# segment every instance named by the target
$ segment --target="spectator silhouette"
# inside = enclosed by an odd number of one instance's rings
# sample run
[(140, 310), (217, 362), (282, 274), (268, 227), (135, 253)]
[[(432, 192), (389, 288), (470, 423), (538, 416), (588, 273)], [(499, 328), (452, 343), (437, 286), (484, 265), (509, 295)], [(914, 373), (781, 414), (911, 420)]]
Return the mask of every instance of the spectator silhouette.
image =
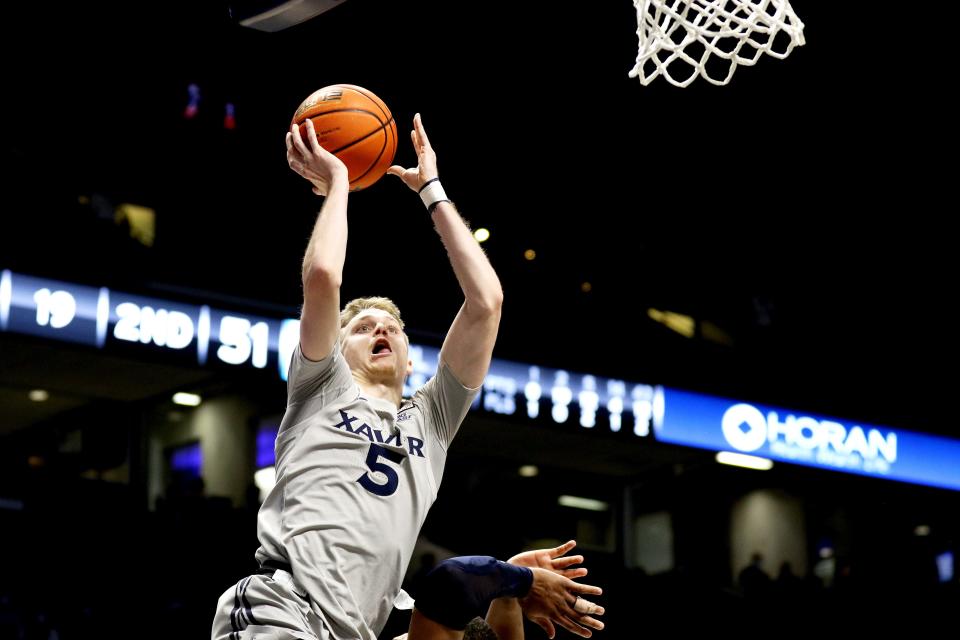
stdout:
[(750, 599), (762, 599), (768, 596), (770, 591), (771, 582), (770, 578), (762, 568), (763, 560), (762, 554), (755, 552), (751, 557), (751, 562), (739, 573), (739, 584), (745, 598)]

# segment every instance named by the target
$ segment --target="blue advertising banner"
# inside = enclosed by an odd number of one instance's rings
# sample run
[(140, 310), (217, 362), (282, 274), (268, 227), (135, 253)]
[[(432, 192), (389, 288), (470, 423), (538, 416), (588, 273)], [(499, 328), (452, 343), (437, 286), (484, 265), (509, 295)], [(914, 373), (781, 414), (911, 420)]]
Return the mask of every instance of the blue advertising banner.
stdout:
[(719, 451), (738, 452), (806, 466), (955, 490), (960, 490), (960, 441), (951, 439), (778, 408), (660, 387), (653, 421), (654, 437), (662, 442)]

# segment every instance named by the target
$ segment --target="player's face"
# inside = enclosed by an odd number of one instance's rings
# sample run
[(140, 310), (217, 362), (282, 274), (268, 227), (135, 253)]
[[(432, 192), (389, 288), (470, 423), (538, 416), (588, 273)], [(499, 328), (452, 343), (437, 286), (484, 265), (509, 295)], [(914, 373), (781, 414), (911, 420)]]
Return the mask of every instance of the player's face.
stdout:
[(377, 309), (369, 309), (361, 312), (348, 323), (342, 340), (344, 356), (351, 370), (362, 372), (373, 381), (402, 384), (408, 369), (408, 339), (395, 318), (387, 312)]

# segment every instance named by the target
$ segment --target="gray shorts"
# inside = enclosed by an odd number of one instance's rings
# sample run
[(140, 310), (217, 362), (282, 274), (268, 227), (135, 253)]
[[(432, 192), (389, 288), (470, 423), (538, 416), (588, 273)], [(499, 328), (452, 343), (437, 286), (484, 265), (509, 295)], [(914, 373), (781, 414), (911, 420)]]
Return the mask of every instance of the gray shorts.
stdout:
[(272, 574), (256, 574), (242, 579), (220, 597), (213, 623), (211, 638), (215, 640), (331, 640), (328, 631), (319, 617), (311, 610), (309, 597), (298, 587), (289, 573), (283, 570), (277, 570)]

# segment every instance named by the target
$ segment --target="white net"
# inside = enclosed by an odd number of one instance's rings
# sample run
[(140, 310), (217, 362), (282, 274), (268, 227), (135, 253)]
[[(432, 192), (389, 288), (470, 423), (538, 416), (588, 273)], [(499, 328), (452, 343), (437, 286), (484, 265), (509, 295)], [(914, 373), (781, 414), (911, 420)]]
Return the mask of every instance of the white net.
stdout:
[(724, 85), (728, 83), (739, 65), (754, 65), (763, 53), (782, 59), (789, 55), (794, 47), (804, 45), (803, 26), (787, 0), (634, 0), (638, 22), (639, 51), (635, 67), (629, 77), (638, 77), (645, 86), (661, 75), (669, 82), (679, 87), (687, 87), (698, 75), (715, 85)]

